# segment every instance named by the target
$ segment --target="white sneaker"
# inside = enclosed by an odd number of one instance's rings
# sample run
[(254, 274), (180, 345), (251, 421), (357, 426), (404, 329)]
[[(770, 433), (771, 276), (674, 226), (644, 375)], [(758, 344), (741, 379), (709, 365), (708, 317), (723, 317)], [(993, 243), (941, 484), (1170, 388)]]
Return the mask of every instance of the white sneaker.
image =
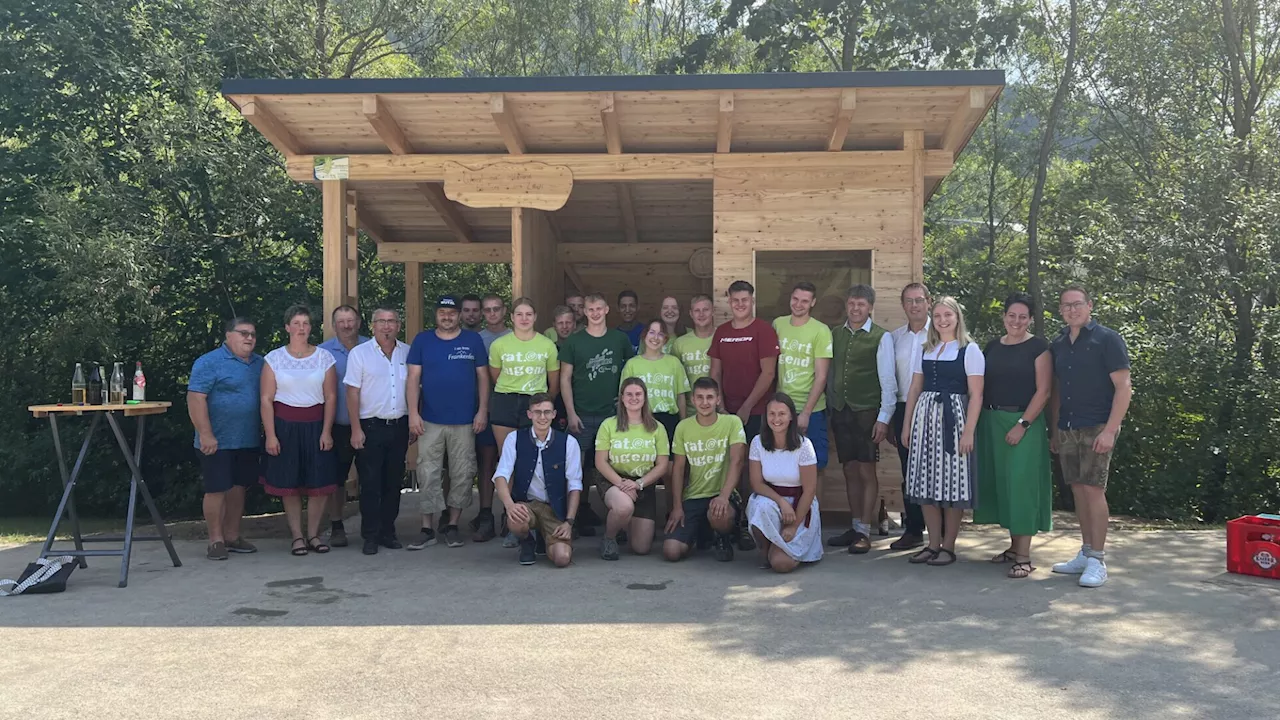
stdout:
[(1087, 567), (1081, 575), (1078, 582), (1080, 586), (1084, 587), (1095, 588), (1102, 586), (1107, 581), (1108, 575), (1107, 569), (1105, 563), (1101, 560), (1091, 557), (1087, 559)]
[(1075, 558), (1069, 561), (1054, 564), (1051, 570), (1055, 573), (1080, 575), (1087, 569), (1088, 558), (1082, 549)]

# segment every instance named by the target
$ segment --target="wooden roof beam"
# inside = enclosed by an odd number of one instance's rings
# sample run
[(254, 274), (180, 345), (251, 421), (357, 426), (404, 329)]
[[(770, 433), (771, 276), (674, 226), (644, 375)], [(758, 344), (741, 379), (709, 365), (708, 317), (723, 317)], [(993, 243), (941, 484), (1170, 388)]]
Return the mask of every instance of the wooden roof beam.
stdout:
[(719, 108), (717, 124), (716, 153), (727, 153), (731, 151), (734, 107), (734, 96), (732, 92), (721, 93), (719, 100)]
[(368, 95), (363, 98), (363, 113), (366, 119), (386, 146), (395, 154), (402, 155), (415, 154), (415, 150), (389, 109), (382, 102), (378, 95)]
[(240, 108), (242, 116), (249, 122), (274, 146), (287, 156), (296, 156), (302, 154), (302, 146), (288, 128), (282, 123), (274, 115), (257, 96), (250, 96)]
[(416, 184), (416, 188), (420, 191), (448, 228), (455, 236), (459, 242), (469, 243), (474, 241), (474, 234), (469, 224), (462, 215), (456, 203), (446, 197), (441, 183), (422, 182)]
[(616, 187), (624, 236), (628, 243), (638, 243), (637, 225), (630, 187), (624, 183), (617, 183)]
[(506, 105), (505, 95), (497, 93), (490, 96), (490, 109), (491, 115), (501, 135), (509, 153), (513, 155), (526, 155), (526, 146), (517, 126), (512, 112)]
[[(594, 264), (621, 264), (644, 263), (686, 264), (689, 257), (697, 250), (711, 247), (710, 243), (655, 242), (630, 244), (626, 243), (585, 243), (567, 242), (557, 244), (557, 260), (563, 265)], [(378, 257), (381, 262), (414, 262), (505, 263), (511, 261), (512, 252), (511, 243), (401, 242), (386, 242), (378, 245)]]
[(845, 89), (841, 92), (835, 120), (827, 144), (827, 150), (831, 152), (842, 151), (852, 119), (856, 110), (857, 98), (856, 89)]
[(607, 93), (601, 97), (599, 105), (601, 121), (604, 132), (607, 152), (611, 154), (622, 154), (622, 145), (620, 128), (615, 108), (615, 94)]
[(941, 149), (951, 153), (954, 157), (955, 153), (962, 147), (970, 134), (985, 114), (987, 103), (985, 89), (978, 87), (973, 87), (966, 93), (966, 97), (960, 102), (948, 123), (947, 127), (943, 134)]
[(585, 294), (590, 291), (581, 276), (573, 265), (566, 264), (562, 267), (566, 276), (580, 294)]
[(421, 242), (391, 242), (378, 244), (378, 257), (381, 262), (388, 263), (422, 262), (433, 263), (508, 263), (512, 261), (512, 250), (510, 242), (494, 243)]

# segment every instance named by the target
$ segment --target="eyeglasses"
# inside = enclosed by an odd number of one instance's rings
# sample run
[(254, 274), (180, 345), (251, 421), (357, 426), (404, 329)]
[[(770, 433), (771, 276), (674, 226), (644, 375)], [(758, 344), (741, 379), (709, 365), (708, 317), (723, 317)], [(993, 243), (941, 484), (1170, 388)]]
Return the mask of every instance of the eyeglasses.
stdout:
[(1066, 311), (1076, 311), (1087, 307), (1088, 303), (1083, 301), (1075, 301), (1073, 302), (1060, 304), (1060, 309)]
[(555, 409), (550, 409), (548, 410), (529, 410), (530, 414), (534, 416), (541, 417), (549, 417), (554, 416), (556, 412)]
[(382, 318), (373, 320), (373, 324), (384, 324), (388, 325), (393, 324), (398, 324), (400, 321), (397, 319), (393, 319)]
[(909, 305), (913, 306), (920, 305), (927, 305), (929, 301), (925, 298), (907, 298), (902, 301), (904, 305)]
[(242, 330), (232, 330), (246, 339), (252, 339), (256, 338), (256, 332), (252, 331)]

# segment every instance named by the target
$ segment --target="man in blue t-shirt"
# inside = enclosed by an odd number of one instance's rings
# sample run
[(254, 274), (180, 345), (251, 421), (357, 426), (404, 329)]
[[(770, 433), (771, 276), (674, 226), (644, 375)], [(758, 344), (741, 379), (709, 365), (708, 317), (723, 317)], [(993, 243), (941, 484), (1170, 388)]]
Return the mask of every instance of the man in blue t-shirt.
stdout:
[[(436, 312), (436, 329), (416, 335), (409, 353), (406, 397), (410, 414), (410, 432), (419, 438), (417, 471), (421, 484), (423, 526), (418, 537), (406, 547), (411, 550), (419, 550), (435, 543), (435, 513), (447, 511), (449, 515), (442, 531), (448, 547), (460, 547), (462, 542), (457, 526), (462, 510), (470, 505), (472, 480), (476, 472), (475, 436), (486, 428), (490, 387), (488, 372), (488, 356), (479, 333), (460, 328), (460, 300), (448, 294), (438, 300)], [(447, 456), (450, 475), (450, 485), (447, 503), (443, 492), (443, 467)]]
[(187, 397), (189, 415), (195, 430), (195, 447), (200, 453), (204, 489), (203, 512), (209, 537), (207, 557), (212, 560), (226, 560), (229, 552), (251, 553), (257, 550), (239, 534), (246, 488), (258, 481), (260, 471), (261, 426), (259, 404), (260, 377), (264, 363), (262, 356), (255, 353), (256, 331), (252, 321), (239, 317), (226, 322), (224, 344), (196, 359), (190, 374)]

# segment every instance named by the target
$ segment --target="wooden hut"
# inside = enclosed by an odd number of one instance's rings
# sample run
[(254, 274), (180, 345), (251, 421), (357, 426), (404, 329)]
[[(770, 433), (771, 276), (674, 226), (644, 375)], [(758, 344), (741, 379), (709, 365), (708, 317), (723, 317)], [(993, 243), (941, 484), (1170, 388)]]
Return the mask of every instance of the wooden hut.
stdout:
[[(223, 83), (224, 96), (285, 156), (291, 178), (323, 187), (324, 316), (338, 305), (358, 303), (357, 231), (376, 240), (380, 260), (405, 264), (407, 340), (423, 328), (422, 262), (510, 262), (514, 294), (532, 297), (546, 326), (550, 310), (572, 289), (613, 296), (626, 287), (639, 293), (641, 319), (655, 317), (663, 296), (674, 295), (686, 306), (690, 296), (703, 291), (715, 297), (719, 321), (728, 318), (726, 288), (736, 279), (750, 279), (757, 287), (757, 314), (767, 319), (786, 313), (791, 284), (805, 278), (820, 288), (815, 317), (834, 325), (843, 319), (843, 293), (852, 282), (867, 282), (883, 292), (874, 320), (889, 329), (904, 322), (896, 294), (905, 283), (922, 278), (923, 208), (1004, 86), (1003, 70), (655, 76), (289, 80), (232, 78)], [(825, 482), (822, 501), (827, 509), (847, 508), (840, 482)], [(897, 487), (897, 462), (883, 462), (880, 467), (886, 489)]]

